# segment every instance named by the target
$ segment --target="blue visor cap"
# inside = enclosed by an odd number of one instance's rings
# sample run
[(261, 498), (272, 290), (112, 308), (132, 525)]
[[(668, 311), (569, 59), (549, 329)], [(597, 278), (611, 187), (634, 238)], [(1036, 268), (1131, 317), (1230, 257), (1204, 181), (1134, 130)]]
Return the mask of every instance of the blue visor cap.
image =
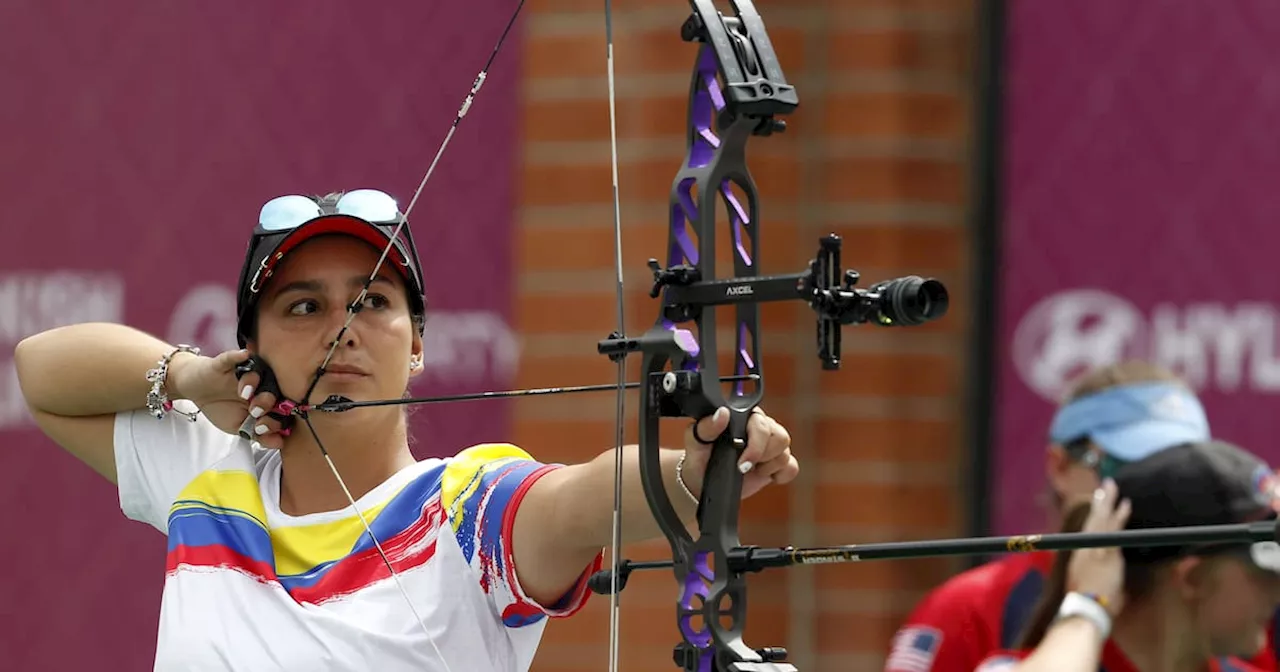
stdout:
[(1206, 414), (1198, 398), (1183, 386), (1167, 383), (1145, 383), (1116, 387), (1080, 398), (1062, 407), (1056, 415), (1050, 429), (1050, 441), (1063, 445), (1088, 437), (1108, 455), (1126, 462), (1140, 460), (1166, 448), (1185, 443), (1209, 440), (1210, 432)]

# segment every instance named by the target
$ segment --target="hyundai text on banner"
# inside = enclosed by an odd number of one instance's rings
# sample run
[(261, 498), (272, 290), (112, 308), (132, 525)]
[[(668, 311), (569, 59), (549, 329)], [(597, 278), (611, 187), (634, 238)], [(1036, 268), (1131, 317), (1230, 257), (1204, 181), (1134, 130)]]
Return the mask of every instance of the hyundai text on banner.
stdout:
[(991, 510), (994, 533), (1011, 534), (1057, 526), (1035, 502), (1044, 491), (1043, 457), (1048, 424), (1067, 381), (1090, 368), (1126, 358), (1147, 358), (1185, 376), (1204, 400), (1214, 435), (1246, 447), (1274, 463), (1280, 460), (1280, 233), (1280, 154), (1274, 120), (1280, 117), (1280, 89), (1273, 70), (1280, 57), (1280, 40), (1262, 27), (1280, 25), (1280, 4), (1192, 1), (1151, 10), (1140, 3), (1087, 0), (1067, 3), (1009, 3), (1004, 106), (1002, 251), (998, 283), (999, 313)]

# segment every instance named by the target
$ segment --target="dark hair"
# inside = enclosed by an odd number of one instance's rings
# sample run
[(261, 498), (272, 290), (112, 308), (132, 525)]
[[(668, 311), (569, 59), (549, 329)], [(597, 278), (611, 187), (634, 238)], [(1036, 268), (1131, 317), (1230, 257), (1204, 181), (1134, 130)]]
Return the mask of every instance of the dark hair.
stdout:
[[(1073, 551), (1061, 551), (1056, 553), (1055, 560), (1040, 597), (1014, 648), (1022, 650), (1034, 649), (1039, 645), (1055, 619), (1067, 591), (1067, 573)], [(1157, 570), (1173, 560), (1153, 563), (1134, 563), (1126, 561), (1123, 580), (1125, 601), (1138, 601), (1146, 598), (1155, 590)], [(1092, 504), (1085, 502), (1074, 506), (1065, 513), (1060, 532), (1073, 533), (1081, 531)]]

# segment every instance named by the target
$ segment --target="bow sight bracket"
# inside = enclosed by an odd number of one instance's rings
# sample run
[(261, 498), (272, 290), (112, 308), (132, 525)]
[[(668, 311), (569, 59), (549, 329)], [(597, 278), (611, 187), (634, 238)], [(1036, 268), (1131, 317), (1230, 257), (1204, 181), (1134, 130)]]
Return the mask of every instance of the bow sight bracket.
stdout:
[[(700, 43), (690, 86), (686, 159), (674, 179), (669, 201), (669, 231), (665, 266), (654, 258), (647, 262), (655, 280), (649, 296), (662, 299), (658, 320), (639, 337), (616, 332), (598, 343), (598, 351), (617, 362), (633, 351), (641, 354), (639, 433), (640, 475), (647, 502), (672, 551), (672, 570), (679, 586), (677, 625), (683, 640), (674, 651), (676, 666), (691, 672), (795, 672), (781, 647), (752, 648), (742, 640), (747, 608), (745, 575), (766, 565), (741, 561), (748, 556), (738, 538), (738, 524), (743, 478), (737, 464), (746, 444), (748, 420), (765, 393), (760, 361), (758, 303), (802, 299), (817, 313), (817, 350), (825, 370), (840, 367), (840, 329), (845, 324), (914, 325), (942, 316), (947, 307), (946, 289), (938, 282), (911, 276), (856, 290), (859, 273), (841, 269), (841, 238), (833, 234), (820, 240), (817, 254), (804, 271), (788, 275), (760, 276), (758, 194), (744, 158), (748, 139), (786, 130), (779, 116), (791, 113), (799, 105), (795, 88), (786, 81), (761, 20), (750, 0), (732, 0), (735, 16), (720, 14), (713, 0), (690, 0), (693, 11), (680, 30), (684, 41)], [(729, 409), (728, 427), (712, 444), (698, 494), (697, 539), (693, 539), (667, 493), (659, 432), (661, 417), (703, 418), (722, 407)], [(716, 332), (716, 310), (733, 311), (733, 385), (722, 389)], [(734, 276), (720, 279), (716, 273), (717, 205), (726, 213)], [(591, 578), (592, 588), (625, 583), (632, 564), (615, 557), (616, 580), (611, 569)]]

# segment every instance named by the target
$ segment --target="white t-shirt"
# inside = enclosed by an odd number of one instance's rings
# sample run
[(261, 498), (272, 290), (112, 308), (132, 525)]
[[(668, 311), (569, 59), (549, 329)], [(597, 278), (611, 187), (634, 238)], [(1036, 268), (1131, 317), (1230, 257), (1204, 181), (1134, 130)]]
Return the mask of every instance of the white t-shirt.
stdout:
[(549, 616), (566, 616), (580, 609), (586, 599), (586, 578), (602, 564), (602, 554), (586, 569), (575, 588), (549, 610), (525, 596), (515, 577), (511, 544), (513, 515), (529, 485), (558, 466), (538, 463), (516, 445), (483, 443), (448, 459), (427, 459), (408, 467), (357, 501), (422, 621), (421, 626), (352, 508), (295, 517), (279, 510), (280, 455), (276, 450), (255, 450), (248, 441), (221, 431), (201, 417), (194, 423), (174, 413), (161, 420), (139, 411), (117, 415), (114, 436), (121, 508), (129, 518), (149, 524), (168, 535), (167, 569), (161, 609), (155, 670), (181, 670), (437, 672), (525, 671), (529, 668)]

